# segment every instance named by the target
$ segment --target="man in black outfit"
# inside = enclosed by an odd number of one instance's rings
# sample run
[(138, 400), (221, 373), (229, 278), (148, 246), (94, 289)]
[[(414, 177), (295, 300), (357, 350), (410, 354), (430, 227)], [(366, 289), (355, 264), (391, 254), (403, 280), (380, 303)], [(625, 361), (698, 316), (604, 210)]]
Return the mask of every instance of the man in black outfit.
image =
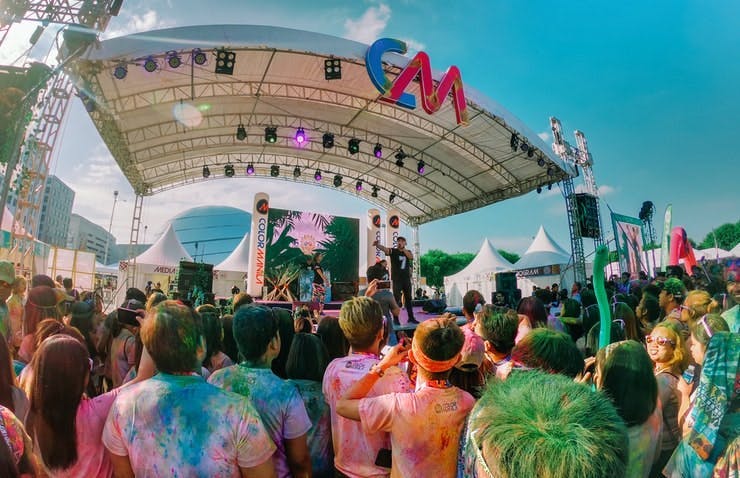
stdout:
[(373, 242), (373, 246), (382, 251), (385, 255), (390, 257), (391, 267), (391, 277), (393, 285), (393, 292), (397, 303), (401, 304), (401, 293), (403, 293), (403, 302), (408, 314), (408, 323), (418, 324), (414, 317), (413, 310), (413, 301), (411, 281), (411, 272), (413, 260), (413, 255), (411, 251), (406, 248), (406, 238), (399, 236), (397, 239), (397, 246), (394, 248), (389, 248), (380, 244), (377, 240)]

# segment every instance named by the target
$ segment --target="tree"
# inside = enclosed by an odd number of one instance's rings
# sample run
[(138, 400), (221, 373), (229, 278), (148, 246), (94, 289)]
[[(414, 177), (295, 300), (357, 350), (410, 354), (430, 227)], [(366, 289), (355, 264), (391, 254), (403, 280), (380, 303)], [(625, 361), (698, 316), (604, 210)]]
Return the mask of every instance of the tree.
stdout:
[(428, 285), (434, 287), (442, 287), (444, 277), (457, 273), (466, 267), (474, 258), (476, 254), (468, 253), (463, 253), (449, 254), (441, 250), (433, 249), (420, 256), (420, 272), (422, 276), (426, 277)]
[(516, 263), (520, 258), (518, 254), (501, 249), (498, 249), (499, 254), (512, 264)]
[(699, 249), (713, 248), (715, 245), (721, 249), (730, 250), (740, 243), (740, 220), (736, 223), (727, 223), (722, 225), (710, 232), (698, 246)]

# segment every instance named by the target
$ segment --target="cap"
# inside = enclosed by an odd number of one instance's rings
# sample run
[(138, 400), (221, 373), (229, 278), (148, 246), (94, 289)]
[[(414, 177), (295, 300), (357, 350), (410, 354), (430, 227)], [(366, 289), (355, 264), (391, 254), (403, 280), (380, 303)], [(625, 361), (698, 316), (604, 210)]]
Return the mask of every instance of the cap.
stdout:
[(4, 261), (0, 261), (0, 280), (12, 285), (15, 280), (15, 270), (13, 262), (2, 260)]
[(472, 331), (470, 328), (466, 327), (463, 330), (465, 337), (465, 341), (462, 348), (460, 361), (454, 366), (462, 371), (471, 372), (477, 370), (483, 362), (485, 355), (485, 345), (483, 339)]

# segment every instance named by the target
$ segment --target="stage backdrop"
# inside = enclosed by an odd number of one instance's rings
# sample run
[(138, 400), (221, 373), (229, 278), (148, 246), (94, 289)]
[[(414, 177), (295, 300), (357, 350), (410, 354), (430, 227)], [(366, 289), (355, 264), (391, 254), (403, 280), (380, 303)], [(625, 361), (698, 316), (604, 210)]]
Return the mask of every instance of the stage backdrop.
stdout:
[(640, 270), (647, 272), (646, 264), (642, 263), (644, 239), (642, 226), (643, 226), (641, 219), (612, 213), (613, 228), (620, 265), (621, 271), (628, 271), (633, 279), (638, 279)]
[(306, 267), (308, 259), (316, 252), (323, 252), (322, 268), (330, 274), (332, 283), (342, 282), (355, 283), (359, 276), (359, 219), (306, 212), (277, 209), (270, 208), (268, 222), (265, 280), (270, 290), (268, 297), (273, 300), (297, 300), (300, 295), (298, 288), (299, 276)]

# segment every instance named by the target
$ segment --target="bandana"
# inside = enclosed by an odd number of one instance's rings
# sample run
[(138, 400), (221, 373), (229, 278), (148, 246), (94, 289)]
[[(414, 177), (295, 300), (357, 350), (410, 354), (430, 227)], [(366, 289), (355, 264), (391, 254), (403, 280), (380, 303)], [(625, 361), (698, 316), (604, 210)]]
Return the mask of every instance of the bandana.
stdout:
[(412, 347), (410, 354), (415, 362), (422, 368), (427, 371), (433, 373), (443, 372), (449, 370), (456, 365), (460, 358), (460, 354), (457, 354), (453, 357), (445, 361), (441, 361), (433, 360), (426, 356), (418, 344), (416, 340), (412, 342)]

